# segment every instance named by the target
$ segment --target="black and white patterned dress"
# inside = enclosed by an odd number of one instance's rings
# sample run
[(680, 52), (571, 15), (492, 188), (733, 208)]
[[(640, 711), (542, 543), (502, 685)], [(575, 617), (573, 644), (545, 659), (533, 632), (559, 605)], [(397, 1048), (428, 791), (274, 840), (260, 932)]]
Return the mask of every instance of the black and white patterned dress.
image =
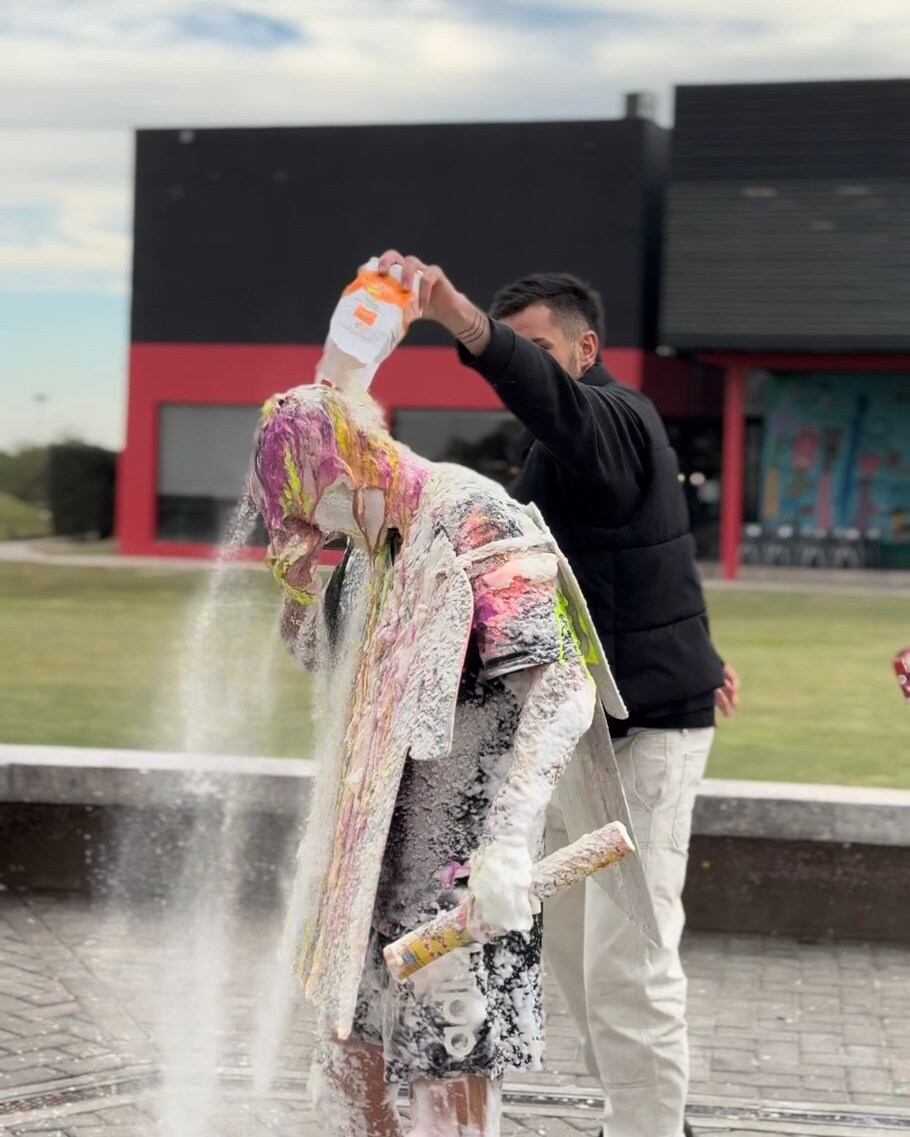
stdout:
[[(454, 907), (465, 897), (467, 859), (480, 843), (492, 801), (509, 770), (521, 706), (502, 679), (490, 674), (501, 660), (508, 659), (507, 672), (557, 662), (566, 652), (558, 629), (556, 583), (522, 588), (519, 603), (496, 602), (475, 584), (475, 613), (495, 611), (495, 618), (480, 619), (470, 638), (456, 710), (452, 752), (443, 760), (406, 764), (388, 837), (373, 916), (373, 927), (360, 988), (351, 1038), (383, 1045), (387, 1081), (395, 1082), (473, 1074), (499, 1080), (507, 1069), (539, 1070), (543, 1052), (541, 953), (542, 927), (539, 915), (530, 933), (510, 933), (490, 943), (452, 952), (402, 984), (391, 979), (382, 956), (382, 947), (445, 909)], [(514, 504), (485, 500), (468, 502), (448, 531), (457, 551), (521, 535), (510, 516)]]

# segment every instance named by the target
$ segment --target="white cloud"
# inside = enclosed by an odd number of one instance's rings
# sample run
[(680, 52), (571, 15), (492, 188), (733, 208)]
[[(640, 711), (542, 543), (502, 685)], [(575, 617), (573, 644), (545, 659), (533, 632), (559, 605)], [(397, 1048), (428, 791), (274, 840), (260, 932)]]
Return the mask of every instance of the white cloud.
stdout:
[[(127, 131), (31, 130), (0, 130), (0, 151), (4, 156), (4, 173), (0, 186), (0, 240), (0, 291), (82, 290), (104, 292), (125, 292), (129, 268), (130, 246), (132, 140)], [(44, 220), (37, 233), (32, 220), (36, 215)]]
[[(687, 21), (678, 27), (657, 28), (648, 36), (604, 37), (595, 48), (598, 65), (617, 76), (655, 75), (671, 86), (688, 83), (739, 82), (896, 77), (906, 71), (910, 48), (910, 9), (880, 0), (867, 6), (863, 18), (838, 15), (829, 9), (829, 18), (821, 18), (820, 4), (795, 4), (787, 15), (775, 0), (769, 0), (762, 18), (760, 6), (747, 3), (736, 6), (737, 19), (749, 30), (739, 33), (719, 16), (715, 20), (705, 11), (705, 21)], [(715, 6), (708, 0), (698, 5), (706, 9)]]
[[(679, 83), (900, 76), (910, 60), (910, 7), (905, 0), (849, 0), (840, 6), (828, 0), (632, 0), (209, 0), (0, 0), (0, 294), (0, 320), (11, 308), (32, 321), (17, 338), (0, 334), (0, 383), (4, 388), (0, 444), (72, 431), (116, 445), (121, 436), (132, 188), (132, 132), (135, 127), (580, 118), (615, 117), (625, 90), (655, 90), (663, 121), (670, 121), (672, 86)], [(49, 394), (42, 424), (35, 421), (34, 391)], [(55, 302), (58, 290), (84, 295)]]
[[(0, 9), (0, 143), (4, 157), (0, 203), (0, 289), (68, 286), (91, 290), (125, 289), (129, 253), (130, 131), (137, 126), (597, 117), (616, 115), (623, 90), (654, 89), (660, 94), (663, 119), (669, 116), (673, 83), (899, 75), (910, 57), (910, 11), (905, 0), (875, 0), (840, 7), (815, 0), (669, 0), (235, 0), (231, 3), (184, 0), (9, 0)], [(46, 218), (46, 228), (36, 243), (34, 229), (36, 217)]]
[[(610, 97), (622, 83), (667, 87), (681, 76), (709, 76), (738, 60), (749, 64), (748, 78), (770, 78), (826, 63), (830, 73), (879, 75), (901, 68), (910, 21), (905, 0), (871, 0), (855, 13), (811, 0), (742, 0), (734, 7), (716, 0), (634, 0), (544, 0), (507, 3), (502, 0), (332, 0), (323, 3), (267, 0), (233, 6), (166, 1), (31, 0), (9, 6), (0, 20), (0, 122), (12, 126), (72, 126), (121, 129), (142, 125), (375, 120), (380, 117), (538, 116), (549, 111), (552, 92), (571, 88), (576, 104), (595, 114), (611, 113)], [(269, 41), (249, 31), (257, 50), (241, 47), (243, 11), (288, 32)], [(187, 34), (195, 23), (212, 34)]]

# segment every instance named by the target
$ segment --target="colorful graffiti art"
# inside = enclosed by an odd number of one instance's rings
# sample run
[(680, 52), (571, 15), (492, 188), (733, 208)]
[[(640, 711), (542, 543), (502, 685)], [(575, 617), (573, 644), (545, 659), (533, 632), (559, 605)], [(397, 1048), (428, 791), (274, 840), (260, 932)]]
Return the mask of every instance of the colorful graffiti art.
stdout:
[(763, 521), (828, 531), (840, 528), (879, 532), (885, 540), (910, 543), (910, 375), (779, 374), (772, 376), (768, 387), (762, 467), (762, 517)]

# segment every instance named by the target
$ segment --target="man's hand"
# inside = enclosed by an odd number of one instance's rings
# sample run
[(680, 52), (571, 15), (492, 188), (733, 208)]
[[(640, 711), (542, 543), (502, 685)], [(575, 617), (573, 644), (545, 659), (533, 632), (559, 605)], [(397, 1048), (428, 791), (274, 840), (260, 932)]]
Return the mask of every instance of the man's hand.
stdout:
[(480, 355), (488, 344), (490, 337), (489, 319), (463, 294), (459, 292), (438, 265), (427, 265), (416, 256), (404, 256), (395, 250), (388, 250), (379, 258), (379, 274), (388, 274), (393, 266), (400, 265), (402, 287), (412, 289), (415, 275), (419, 272), (421, 276), (419, 295), (419, 317), (433, 321), (444, 327), (474, 355)]
[(729, 718), (734, 714), (739, 704), (739, 696), (740, 682), (736, 672), (730, 665), (724, 665), (724, 685), (715, 691), (715, 703), (717, 708), (723, 716)]

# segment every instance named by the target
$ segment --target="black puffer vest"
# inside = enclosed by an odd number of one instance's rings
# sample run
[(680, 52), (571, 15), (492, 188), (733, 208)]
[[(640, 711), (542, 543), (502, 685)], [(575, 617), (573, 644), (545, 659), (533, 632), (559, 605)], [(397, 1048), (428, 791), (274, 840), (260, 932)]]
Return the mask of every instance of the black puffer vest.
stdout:
[(705, 602), (696, 567), (686, 504), (680, 483), (678, 461), (657, 410), (646, 396), (615, 383), (599, 365), (580, 381), (593, 386), (611, 385), (610, 397), (628, 401), (642, 425), (648, 441), (644, 488), (630, 519), (615, 518), (606, 496), (564, 469), (540, 442), (532, 441), (521, 471), (510, 491), (521, 501), (535, 501), (577, 575), (634, 724), (669, 718), (668, 726), (685, 724), (688, 710), (713, 706), (713, 691), (723, 683), (723, 665), (710, 640)]

